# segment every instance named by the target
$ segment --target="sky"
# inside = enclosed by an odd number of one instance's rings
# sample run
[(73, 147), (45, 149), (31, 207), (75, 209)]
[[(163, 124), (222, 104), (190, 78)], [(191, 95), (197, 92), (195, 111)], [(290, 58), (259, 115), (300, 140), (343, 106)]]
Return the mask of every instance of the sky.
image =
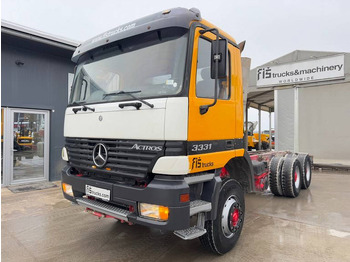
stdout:
[[(252, 68), (263, 64), (295, 50), (333, 51), (338, 52), (350, 52), (350, 1), (346, 0), (250, 0), (214, 0), (191, 0), (150, 0), (146, 1), (138, 0), (126, 1), (106, 0), (1, 0), (1, 18), (16, 23), (35, 29), (81, 42), (120, 25), (153, 13), (174, 7), (197, 8), (201, 11), (202, 17), (234, 37), (238, 43), (246, 39), (246, 46), (242, 55), (252, 58)], [(249, 117), (253, 121), (257, 119), (257, 114), (254, 110), (250, 110)], [(264, 114), (263, 129), (268, 129), (268, 122)]]

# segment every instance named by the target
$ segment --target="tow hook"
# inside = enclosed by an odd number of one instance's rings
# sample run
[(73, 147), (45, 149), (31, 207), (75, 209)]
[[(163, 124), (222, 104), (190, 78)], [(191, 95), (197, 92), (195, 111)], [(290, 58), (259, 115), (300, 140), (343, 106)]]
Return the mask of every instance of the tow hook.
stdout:
[(134, 223), (130, 222), (120, 219), (117, 218), (109, 215), (106, 215), (106, 214), (95, 211), (93, 209), (87, 208), (86, 207), (85, 212), (86, 212), (98, 217), (99, 219), (104, 218), (113, 218), (122, 223), (127, 223), (129, 225), (134, 225), (132, 224)]

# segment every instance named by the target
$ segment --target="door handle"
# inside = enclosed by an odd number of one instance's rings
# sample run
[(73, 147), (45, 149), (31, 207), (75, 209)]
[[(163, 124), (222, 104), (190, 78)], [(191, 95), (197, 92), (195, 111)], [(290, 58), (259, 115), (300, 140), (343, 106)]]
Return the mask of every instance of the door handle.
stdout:
[(226, 149), (233, 149), (234, 147), (234, 140), (226, 140)]

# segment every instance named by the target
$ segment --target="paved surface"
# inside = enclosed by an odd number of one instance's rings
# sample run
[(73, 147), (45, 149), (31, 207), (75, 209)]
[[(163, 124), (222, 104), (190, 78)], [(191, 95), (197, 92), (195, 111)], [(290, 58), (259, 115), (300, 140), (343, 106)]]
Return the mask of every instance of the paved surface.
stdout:
[(59, 188), (54, 188), (31, 192), (14, 194), (4, 187), (2, 191), (2, 261), (168, 261), (318, 261), (350, 261), (350, 173), (323, 172), (314, 174), (311, 188), (303, 191), (297, 199), (280, 198), (269, 195), (250, 194), (246, 196), (246, 220), (240, 240), (232, 251), (223, 256), (215, 256), (202, 248), (198, 240), (183, 241), (171, 233), (165, 233), (139, 226), (129, 226), (118, 223), (111, 219), (99, 219), (82, 211), (81, 207), (72, 205), (63, 198)]
[(14, 165), (13, 170), (13, 175), (14, 180), (28, 179), (33, 178), (37, 178), (44, 177), (44, 158), (42, 157), (34, 156), (33, 159), (27, 159), (24, 157), (21, 158), (21, 160), (17, 160)]

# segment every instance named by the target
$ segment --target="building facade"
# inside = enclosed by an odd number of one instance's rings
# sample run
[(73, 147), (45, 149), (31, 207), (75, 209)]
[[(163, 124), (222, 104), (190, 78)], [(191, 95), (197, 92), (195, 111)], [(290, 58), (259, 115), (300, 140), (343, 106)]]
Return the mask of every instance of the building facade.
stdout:
[(61, 150), (64, 144), (63, 132), (64, 114), (68, 100), (69, 82), (71, 81), (75, 65), (71, 61), (71, 57), (78, 43), (8, 22), (2, 20), (1, 29), (2, 52), (1, 61), (1, 76), (2, 142), (2, 185), (6, 185), (36, 181), (60, 179), (60, 172), (65, 163), (61, 159)]
[(274, 98), (275, 126), (275, 144), (276, 150), (290, 150), (298, 152), (307, 152), (314, 156), (314, 163), (320, 165), (346, 167), (350, 166), (350, 142), (349, 138), (350, 122), (350, 57), (350, 53), (305, 51), (298, 50), (251, 70), (249, 78), (249, 91), (267, 94), (271, 90)]

